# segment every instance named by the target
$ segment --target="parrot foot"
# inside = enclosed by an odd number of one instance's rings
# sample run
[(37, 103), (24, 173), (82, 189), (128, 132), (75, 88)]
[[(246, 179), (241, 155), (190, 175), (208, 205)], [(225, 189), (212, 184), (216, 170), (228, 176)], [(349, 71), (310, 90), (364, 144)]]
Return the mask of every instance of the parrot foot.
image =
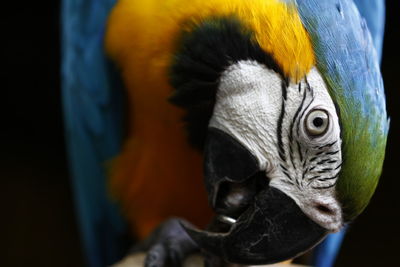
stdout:
[[(136, 246), (133, 250), (133, 252), (143, 251), (147, 251), (144, 266), (147, 267), (182, 267), (185, 259), (191, 254), (199, 250), (198, 245), (193, 241), (182, 227), (181, 223), (183, 220), (175, 218), (167, 220), (163, 223), (144, 241)], [(190, 223), (184, 221), (185, 225)]]

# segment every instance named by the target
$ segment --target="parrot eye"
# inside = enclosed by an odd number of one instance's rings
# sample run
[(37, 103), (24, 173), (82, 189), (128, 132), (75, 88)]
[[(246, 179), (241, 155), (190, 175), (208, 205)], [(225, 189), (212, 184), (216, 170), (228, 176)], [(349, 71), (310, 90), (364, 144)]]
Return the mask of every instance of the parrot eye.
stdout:
[(319, 110), (313, 110), (309, 112), (306, 118), (305, 122), (305, 126), (306, 130), (309, 135), (314, 137), (322, 135), (327, 131), (329, 124), (329, 116), (327, 112), (323, 110), (317, 109)]

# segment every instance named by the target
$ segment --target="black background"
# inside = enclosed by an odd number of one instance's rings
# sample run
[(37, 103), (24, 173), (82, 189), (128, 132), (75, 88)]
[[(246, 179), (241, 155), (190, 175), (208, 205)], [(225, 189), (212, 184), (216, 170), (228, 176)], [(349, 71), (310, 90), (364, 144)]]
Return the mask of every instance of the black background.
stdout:
[[(0, 217), (0, 266), (84, 266), (83, 258), (75, 221), (65, 153), (60, 93), (59, 8), (59, 1), (14, 1), (14, 4), (2, 5), (1, 26), (1, 61), (2, 65), (0, 95)], [(383, 175), (375, 195), (366, 211), (353, 223), (347, 235), (336, 266), (394, 266), (398, 256), (400, 232), (399, 208), (400, 200), (399, 157), (400, 95), (397, 81), (399, 58), (398, 50), (399, 24), (397, 1), (387, 1), (387, 18), (382, 69), (386, 89), (388, 112), (391, 118), (391, 126)]]

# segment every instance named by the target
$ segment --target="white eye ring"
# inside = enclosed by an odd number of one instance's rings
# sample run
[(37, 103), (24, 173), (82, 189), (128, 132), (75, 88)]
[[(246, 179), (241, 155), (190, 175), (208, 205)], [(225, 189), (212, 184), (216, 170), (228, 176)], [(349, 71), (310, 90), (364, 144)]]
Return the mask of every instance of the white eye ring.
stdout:
[(305, 127), (307, 134), (313, 137), (321, 136), (321, 135), (325, 134), (329, 126), (329, 117), (328, 113), (324, 110), (318, 109), (314, 109), (309, 112), (306, 117), (305, 123)]

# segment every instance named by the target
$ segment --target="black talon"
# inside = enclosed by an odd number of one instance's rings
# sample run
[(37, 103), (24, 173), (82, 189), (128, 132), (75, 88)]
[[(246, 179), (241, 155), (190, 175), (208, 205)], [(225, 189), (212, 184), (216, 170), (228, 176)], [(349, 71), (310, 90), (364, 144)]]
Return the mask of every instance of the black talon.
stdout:
[(156, 244), (149, 249), (146, 256), (144, 265), (147, 267), (155, 267), (164, 266), (165, 260), (166, 262), (167, 254), (165, 248), (160, 244)]
[[(176, 219), (170, 219), (161, 224), (148, 238), (134, 248), (132, 252), (147, 251), (144, 266), (147, 267), (181, 267), (185, 259), (194, 252), (199, 249), (196, 243), (188, 235), (181, 225), (182, 220), (174, 218)], [(190, 225), (187, 221), (184, 225)]]

